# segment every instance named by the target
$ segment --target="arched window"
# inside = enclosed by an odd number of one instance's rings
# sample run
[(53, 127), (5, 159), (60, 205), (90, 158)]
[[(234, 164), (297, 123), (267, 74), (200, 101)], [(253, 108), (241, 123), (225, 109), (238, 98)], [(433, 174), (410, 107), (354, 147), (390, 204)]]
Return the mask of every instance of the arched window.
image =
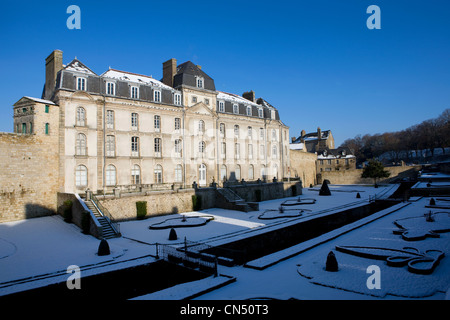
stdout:
[(76, 167), (76, 173), (75, 171), (76, 180), (75, 178), (76, 186), (78, 187), (82, 187), (87, 186), (87, 169), (84, 165), (80, 165)]
[(84, 108), (82, 107), (77, 107), (76, 114), (76, 125), (79, 126), (85, 126), (86, 124), (86, 113)]
[(131, 176), (132, 184), (140, 184), (141, 182), (141, 178), (140, 169), (139, 165), (135, 165), (137, 164), (133, 165), (131, 172)]
[(87, 155), (86, 154), (86, 136), (82, 133), (78, 133), (76, 139), (76, 155), (83, 156)]
[(254, 178), (254, 169), (253, 165), (249, 165), (248, 172), (248, 180), (253, 180)]
[(163, 183), (163, 173), (162, 166), (157, 164), (154, 170), (155, 183), (159, 184)]
[(179, 163), (177, 166), (176, 164), (175, 171), (175, 182), (182, 182), (182, 167)]
[(115, 166), (110, 164), (106, 168), (106, 185), (109, 186), (115, 186), (116, 184), (116, 168)]

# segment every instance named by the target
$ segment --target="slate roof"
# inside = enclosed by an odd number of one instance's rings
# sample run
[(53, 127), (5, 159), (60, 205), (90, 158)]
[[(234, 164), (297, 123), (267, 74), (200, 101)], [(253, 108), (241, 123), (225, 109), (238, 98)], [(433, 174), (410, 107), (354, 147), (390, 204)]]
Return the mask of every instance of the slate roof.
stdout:
[(322, 150), (318, 153), (318, 159), (322, 159), (341, 158), (353, 158), (355, 157), (349, 147), (340, 147), (336, 149), (332, 149), (326, 148)]
[(196, 77), (202, 77), (204, 80), (204, 89), (215, 91), (215, 87), (214, 80), (196, 65), (190, 61), (181, 64), (177, 66), (177, 72), (174, 77), (174, 81), (173, 86), (175, 88), (181, 85), (185, 85), (193, 87), (197, 87), (196, 81)]

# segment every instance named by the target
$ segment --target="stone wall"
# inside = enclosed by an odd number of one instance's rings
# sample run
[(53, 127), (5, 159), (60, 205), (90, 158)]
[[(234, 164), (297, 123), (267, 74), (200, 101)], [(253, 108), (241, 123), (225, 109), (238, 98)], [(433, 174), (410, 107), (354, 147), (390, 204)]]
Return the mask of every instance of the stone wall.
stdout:
[(11, 221), (43, 216), (55, 213), (57, 208), (58, 176), (58, 164), (57, 141), (56, 135), (45, 135), (6, 133), (0, 133), (0, 222)]
[(290, 150), (290, 176), (300, 178), (304, 187), (317, 184), (316, 177), (316, 165), (317, 155), (314, 153), (305, 152), (300, 150)]
[[(361, 178), (361, 175), (364, 169), (355, 169), (353, 170), (322, 172), (317, 175), (317, 183), (320, 184), (327, 178), (331, 184), (373, 184), (374, 180), (370, 178)], [(385, 169), (390, 172), (389, 178), (378, 181), (383, 183), (399, 179), (416, 176), (417, 172), (420, 170), (421, 166), (410, 166), (402, 165), (404, 166), (386, 167)]]
[[(211, 187), (206, 188), (191, 189), (182, 189), (171, 191), (155, 191), (136, 193), (121, 194), (120, 197), (110, 196), (97, 196), (100, 200), (103, 206), (106, 207), (111, 214), (116, 220), (121, 221), (136, 219), (137, 215), (136, 204), (137, 201), (147, 201), (147, 216), (154, 216), (188, 212), (193, 211), (193, 207), (192, 196), (197, 195), (201, 201), (200, 209), (205, 209), (217, 207), (217, 197), (216, 190)], [(261, 201), (298, 195), (302, 194), (302, 187), (300, 182), (276, 182), (272, 183), (242, 185), (238, 185), (230, 187), (241, 197), (247, 201), (256, 201), (256, 194), (255, 190), (261, 190)], [(293, 194), (294, 188), (295, 185), (295, 194)]]

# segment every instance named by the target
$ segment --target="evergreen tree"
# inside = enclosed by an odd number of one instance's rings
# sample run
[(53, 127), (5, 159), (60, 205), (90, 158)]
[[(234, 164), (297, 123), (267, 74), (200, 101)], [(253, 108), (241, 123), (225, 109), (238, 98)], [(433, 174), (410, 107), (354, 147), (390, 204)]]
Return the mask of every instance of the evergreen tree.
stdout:
[(378, 178), (386, 178), (390, 176), (390, 172), (386, 170), (385, 170), (383, 165), (380, 161), (373, 159), (371, 160), (370, 160), (368, 164), (363, 170), (363, 172), (361, 176), (363, 178), (373, 178), (374, 180), (375, 186), (377, 186), (376, 182)]

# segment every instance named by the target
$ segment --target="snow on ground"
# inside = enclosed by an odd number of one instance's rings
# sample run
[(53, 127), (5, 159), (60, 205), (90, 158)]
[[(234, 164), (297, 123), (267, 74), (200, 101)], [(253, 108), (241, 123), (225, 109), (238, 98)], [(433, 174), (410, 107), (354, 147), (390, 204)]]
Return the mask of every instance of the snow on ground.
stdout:
[[(22, 290), (45, 284), (67, 280), (66, 270), (69, 265), (77, 265), (81, 267), (81, 276), (104, 272), (154, 260), (157, 243), (181, 245), (185, 237), (189, 240), (205, 242), (212, 245), (216, 245), (299, 222), (303, 219), (313, 219), (315, 216), (329, 214), (333, 209), (354, 207), (366, 204), (375, 194), (387, 196), (395, 191), (396, 186), (382, 186), (378, 189), (368, 186), (357, 185), (347, 186), (329, 185), (333, 196), (318, 196), (319, 188), (303, 189), (303, 198), (317, 198), (316, 204), (303, 205), (298, 207), (312, 211), (303, 213), (300, 217), (263, 220), (257, 218), (266, 210), (278, 210), (280, 205), (286, 198), (261, 202), (259, 210), (248, 213), (215, 208), (195, 212), (181, 213), (187, 216), (212, 216), (215, 218), (204, 226), (176, 229), (179, 241), (168, 241), (169, 229), (157, 230), (150, 230), (148, 226), (181, 216), (180, 214), (154, 217), (144, 220), (123, 222), (120, 227), (123, 237), (108, 240), (111, 250), (111, 256), (97, 256), (96, 252), (100, 241), (92, 236), (83, 235), (76, 226), (64, 222), (60, 216), (54, 216), (0, 224), (0, 295)], [(235, 282), (198, 298), (203, 299), (244, 299), (258, 297), (317, 299), (365, 299), (369, 297), (384, 297), (384, 293), (370, 296), (366, 294), (362, 295), (350, 291), (359, 291), (352, 287), (341, 290), (328, 288), (331, 276), (315, 273), (314, 264), (320, 263), (338, 241), (355, 234), (352, 241), (337, 244), (354, 244), (358, 239), (363, 245), (366, 234), (373, 238), (387, 239), (383, 242), (395, 245), (405, 245), (400, 235), (376, 235), (382, 230), (388, 231), (392, 229), (391, 215), (376, 221), (316, 247), (261, 271), (240, 266), (230, 268), (219, 265), (219, 273), (237, 278)], [(443, 277), (442, 269), (449, 270), (448, 258), (444, 258), (431, 277)], [(302, 268), (312, 274), (321, 285), (313, 284), (311, 280), (301, 276), (297, 271)], [(338, 252), (338, 261), (354, 260), (368, 262), (361, 258), (341, 257), (346, 254)], [(353, 273), (351, 271), (348, 275), (335, 282), (336, 286), (347, 282)], [(192, 285), (190, 291), (204, 287), (206, 283), (199, 281)], [(445, 233), (438, 239), (425, 239), (429, 242), (448, 239)], [(360, 277), (366, 276), (364, 265), (360, 265)], [(343, 269), (341, 273), (337, 272), (334, 276), (344, 275), (347, 269)], [(445, 290), (446, 283), (444, 281), (439, 290)], [(374, 229), (370, 226), (386, 221)], [(358, 191), (361, 196), (360, 200), (355, 197)], [(382, 271), (389, 274), (389, 268)], [(443, 246), (448, 254), (448, 247)], [(204, 280), (213, 283), (218, 281)], [(384, 262), (376, 261), (379, 265)], [(436, 297), (441, 298), (438, 292)]]

